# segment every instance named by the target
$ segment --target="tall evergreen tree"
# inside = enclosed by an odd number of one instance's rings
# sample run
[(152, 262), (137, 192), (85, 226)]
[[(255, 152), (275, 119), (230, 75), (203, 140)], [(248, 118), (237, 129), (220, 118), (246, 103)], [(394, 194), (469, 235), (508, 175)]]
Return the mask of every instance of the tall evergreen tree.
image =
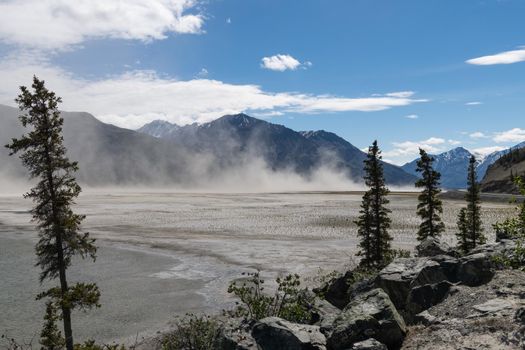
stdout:
[(464, 199), (467, 201), (467, 207), (462, 209), (458, 217), (458, 227), (459, 231), (457, 235), (459, 247), (465, 253), (473, 249), (477, 246), (486, 242), (486, 239), (483, 232), (481, 217), (481, 211), (480, 186), (476, 178), (476, 160), (474, 156), (472, 156), (469, 162), (467, 182), (467, 191)]
[(360, 249), (361, 248), (357, 255), (361, 257), (360, 264), (365, 267), (372, 267), (373, 263), (373, 254), (372, 219), (370, 193), (366, 192), (363, 196), (361, 206), (360, 215), (355, 223), (357, 224), (358, 228), (358, 234), (361, 238), (359, 245)]
[(423, 240), (428, 237), (438, 237), (445, 228), (440, 216), (443, 212), (442, 203), (438, 196), (441, 191), (439, 182), (441, 174), (433, 169), (432, 164), (434, 159), (427, 154), (423, 149), (420, 149), (420, 158), (417, 162), (417, 166), (416, 171), (421, 173), (422, 178), (416, 181), (415, 186), (423, 189), (418, 198), (419, 202), (417, 208), (417, 213), (422, 219), (418, 232), (418, 240)]
[[(74, 345), (71, 321), (71, 311), (75, 308), (85, 309), (97, 306), (100, 294), (95, 284), (78, 283), (72, 286), (68, 285), (66, 272), (74, 255), (95, 259), (96, 248), (88, 233), (81, 233), (80, 226), (84, 216), (76, 214), (72, 211), (71, 206), (81, 190), (73, 174), (78, 170), (77, 163), (69, 160), (66, 156), (66, 149), (63, 144), (62, 129), (63, 121), (57, 108), (62, 99), (46, 88), (43, 81), (33, 77), (32, 91), (24, 86), (20, 87), (21, 93), (15, 100), (23, 114), (19, 118), (24, 127), (29, 127), (30, 131), (18, 139), (14, 139), (6, 147), (10, 149), (11, 155), (19, 153), (23, 164), (29, 171), (30, 177), (39, 181), (24, 197), (32, 199), (35, 204), (31, 211), (39, 233), (39, 240), (36, 245), (37, 265), (41, 268), (40, 282), (59, 279), (59, 285), (38, 295), (37, 299), (48, 298), (44, 326), (41, 335), (41, 345), (46, 349), (58, 349), (65, 343), (67, 350), (73, 350)], [(64, 340), (60, 332), (54, 324), (57, 319), (63, 319)]]
[(391, 246), (392, 237), (387, 233), (392, 220), (388, 216), (391, 211), (385, 206), (390, 202), (387, 198), (389, 191), (385, 184), (381, 154), (376, 140), (368, 151), (367, 157), (364, 162), (364, 167), (365, 173), (364, 180), (369, 189), (364, 195), (360, 213), (361, 215), (356, 223), (358, 226), (358, 233), (361, 237), (360, 246), (362, 250), (358, 254), (364, 257), (361, 263), (363, 266), (371, 268), (380, 268), (384, 266), (389, 262), (393, 252)]

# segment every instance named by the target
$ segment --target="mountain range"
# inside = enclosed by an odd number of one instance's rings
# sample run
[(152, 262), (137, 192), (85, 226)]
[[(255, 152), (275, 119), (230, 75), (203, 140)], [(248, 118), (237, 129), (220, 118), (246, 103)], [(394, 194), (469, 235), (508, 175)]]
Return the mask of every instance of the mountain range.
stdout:
[[(510, 149), (500, 151), (496, 151), (485, 156), (479, 154), (473, 153), (462, 147), (458, 147), (449, 151), (435, 155), (431, 155), (434, 159), (434, 169), (441, 173), (441, 184), (444, 188), (453, 189), (461, 189), (466, 187), (467, 183), (467, 172), (470, 158), (473, 154), (476, 158), (476, 168), (478, 181), (482, 181), (489, 167), (504, 155), (509, 152)], [(402, 166), (405, 171), (416, 176), (421, 176), (416, 171), (416, 167), (417, 159), (416, 159)], [(510, 148), (515, 149), (525, 147), (525, 142), (524, 142)]]
[[(125, 129), (101, 122), (89, 113), (77, 112), (61, 112), (64, 122), (64, 140), (70, 158), (79, 162), (80, 169), (76, 177), (83, 183), (94, 186), (122, 185), (179, 184), (195, 186), (228, 172), (241, 174), (243, 169), (258, 161), (264, 163), (265, 169), (296, 173), (307, 180), (321, 166), (343, 173), (347, 178), (361, 181), (363, 173), (363, 164), (366, 154), (335, 134), (323, 131), (296, 132), (288, 128), (241, 114), (225, 116), (209, 123), (181, 126), (159, 121), (147, 124), (137, 131)], [(0, 144), (5, 145), (14, 137), (20, 137), (25, 131), (18, 119), (19, 112), (16, 108), (0, 105)], [(6, 148), (0, 146), (0, 175), (24, 179), (26, 173), (17, 157), (10, 157)], [(392, 185), (412, 184), (416, 178), (396, 166), (384, 162), (385, 175), (387, 182)]]
[[(344, 139), (333, 133), (325, 131), (297, 131), (243, 114), (228, 115), (207, 123), (181, 126), (165, 121), (156, 120), (134, 131), (103, 123), (90, 114), (81, 112), (61, 112), (64, 119), (64, 139), (70, 158), (79, 161), (80, 167), (78, 177), (81, 182), (94, 186), (109, 185), (155, 184), (162, 185), (174, 184), (197, 185), (228, 172), (243, 173), (239, 170), (248, 167), (255, 161), (261, 161), (266, 169), (273, 171), (293, 172), (307, 180), (318, 168), (327, 168), (355, 181), (362, 182), (365, 153)], [(472, 153), (464, 148), (460, 147), (434, 156), (434, 168), (442, 174), (441, 184), (445, 188), (456, 189), (465, 187), (468, 163)], [(0, 105), (0, 145), (6, 144), (14, 137), (22, 135), (25, 131), (18, 120), (19, 112), (16, 108)], [(391, 185), (412, 185), (419, 174), (415, 170), (417, 164), (415, 160), (400, 167), (383, 162), (386, 181)], [(0, 175), (22, 177), (26, 173), (17, 157), (9, 157), (7, 149), (0, 147)], [(487, 170), (510, 150), (493, 152), (484, 158), (477, 155), (478, 180), (482, 180)], [(498, 191), (496, 185), (505, 181), (496, 177), (511, 170), (499, 167), (492, 171), (493, 184), (484, 186), (485, 190)], [(513, 147), (517, 149), (525, 147), (524, 142)]]
[[(335, 134), (327, 131), (303, 131), (297, 132), (281, 125), (274, 124), (242, 114), (224, 116), (208, 123), (180, 126), (163, 121), (154, 121), (143, 126), (138, 131), (162, 139), (167, 140), (184, 147), (196, 150), (202, 153), (211, 154), (218, 160), (220, 166), (237, 166), (248, 159), (255, 157), (263, 159), (271, 170), (290, 170), (307, 176), (322, 165), (343, 173), (349, 178), (355, 181), (362, 181), (363, 173), (363, 164), (366, 154), (352, 144)], [(406, 173), (400, 167), (384, 162), (385, 178), (389, 184), (398, 185), (414, 184), (415, 177)]]

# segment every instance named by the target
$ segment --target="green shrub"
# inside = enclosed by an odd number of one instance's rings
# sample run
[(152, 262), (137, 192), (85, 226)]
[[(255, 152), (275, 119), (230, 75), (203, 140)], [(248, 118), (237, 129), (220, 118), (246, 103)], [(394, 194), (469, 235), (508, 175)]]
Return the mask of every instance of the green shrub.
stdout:
[[(497, 255), (493, 258), (494, 263), (495, 263), (501, 267), (515, 269), (519, 269), (525, 271), (525, 201), (517, 204), (517, 215), (513, 218), (509, 218), (502, 222), (494, 224), (493, 227), (495, 229), (497, 237), (516, 239), (516, 248), (509, 252)], [(525, 182), (523, 178), (519, 176), (515, 176), (513, 180), (518, 189), (520, 194), (525, 195)]]
[(248, 280), (239, 285), (235, 282), (231, 283), (227, 291), (233, 294), (240, 299), (237, 306), (230, 314), (236, 317), (243, 317), (250, 320), (259, 320), (266, 317), (276, 316), (292, 322), (303, 323), (309, 323), (311, 320), (314, 301), (314, 296), (306, 289), (300, 289), (300, 279), (297, 274), (291, 275), (276, 279), (278, 287), (273, 295), (269, 295), (264, 292), (264, 281), (260, 276), (259, 272), (248, 273)]
[(523, 239), (518, 239), (516, 242), (516, 246), (511, 253), (507, 254), (499, 254), (493, 257), (493, 261), (496, 265), (504, 268), (515, 269), (525, 271), (525, 248)]
[(160, 345), (163, 350), (214, 350), (220, 334), (220, 323), (215, 319), (209, 316), (198, 316), (191, 314), (187, 314), (186, 316), (175, 323), (175, 329), (163, 335), (160, 340)]

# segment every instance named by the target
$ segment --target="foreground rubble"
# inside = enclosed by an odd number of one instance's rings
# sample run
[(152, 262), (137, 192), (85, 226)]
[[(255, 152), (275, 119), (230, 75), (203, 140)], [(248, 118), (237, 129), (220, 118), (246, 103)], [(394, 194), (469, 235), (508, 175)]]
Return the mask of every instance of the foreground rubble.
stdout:
[(297, 324), (275, 317), (268, 317), (256, 322), (230, 318), (223, 324), (220, 336), (215, 348), (219, 350), (327, 350), (468, 349), (525, 349), (525, 272), (517, 270), (499, 270), (494, 256), (512, 254), (516, 242), (506, 239), (479, 247), (467, 256), (461, 256), (452, 248), (430, 238), (422, 243), (417, 249), (419, 257), (399, 258), (374, 275), (357, 275), (355, 271), (349, 271), (317, 290), (325, 299), (317, 299), (312, 306), (312, 325)]

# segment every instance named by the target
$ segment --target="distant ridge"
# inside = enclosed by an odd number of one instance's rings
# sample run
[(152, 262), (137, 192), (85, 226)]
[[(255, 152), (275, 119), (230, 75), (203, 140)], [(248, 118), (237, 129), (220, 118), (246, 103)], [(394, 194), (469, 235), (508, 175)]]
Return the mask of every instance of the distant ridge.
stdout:
[[(318, 131), (305, 131), (297, 132), (281, 125), (271, 123), (242, 114), (227, 115), (210, 122), (199, 125), (193, 124), (175, 128), (171, 124), (165, 126), (166, 130), (158, 130), (159, 123), (153, 122), (145, 125), (138, 130), (152, 135), (163, 135), (162, 138), (169, 140), (184, 147), (214, 154), (225, 165), (231, 165), (238, 161), (247, 157), (262, 157), (271, 169), (275, 170), (292, 169), (301, 174), (307, 175), (320, 166), (328, 165), (343, 173), (353, 181), (361, 181), (363, 176), (363, 164), (366, 154), (336, 134), (322, 130)], [(407, 173), (399, 167), (383, 162), (387, 183), (397, 185), (413, 185), (415, 177)]]
[(177, 124), (174, 124), (167, 121), (161, 120), (156, 120), (152, 122), (145, 125), (137, 130), (139, 132), (150, 135), (157, 138), (164, 138), (168, 136), (180, 128)]
[(516, 175), (525, 176), (525, 143), (521, 143), (510, 150), (491, 165), (489, 166), (485, 176), (481, 184), (481, 190), (485, 192), (496, 193), (517, 193), (517, 189), (513, 182), (511, 177)]
[[(444, 188), (453, 189), (461, 189), (466, 188), (467, 182), (467, 171), (470, 157), (475, 154), (477, 161), (476, 169), (479, 182), (484, 178), (488, 168), (500, 158), (512, 149), (524, 147), (525, 141), (509, 149), (500, 151), (496, 151), (485, 156), (473, 153), (462, 147), (458, 147), (446, 152), (435, 155), (431, 155), (435, 158), (434, 165), (435, 169), (441, 173), (441, 184)], [(417, 159), (402, 166), (405, 171), (416, 176), (421, 176), (415, 171)]]

